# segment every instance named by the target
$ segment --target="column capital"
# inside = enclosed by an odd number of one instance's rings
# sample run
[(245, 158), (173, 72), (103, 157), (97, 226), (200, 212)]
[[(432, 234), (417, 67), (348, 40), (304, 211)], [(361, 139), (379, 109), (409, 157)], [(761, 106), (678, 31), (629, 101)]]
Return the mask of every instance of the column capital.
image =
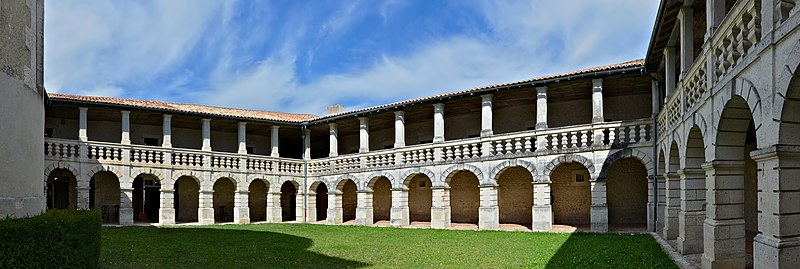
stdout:
[(163, 119), (167, 119), (168, 120), (172, 118), (172, 115), (170, 114), (162, 114)]
[(203, 123), (210, 123), (211, 121), (211, 119), (207, 118), (202, 118), (201, 121)]
[(491, 102), (493, 97), (493, 94), (485, 94), (481, 95), (482, 102)]
[(405, 111), (401, 110), (397, 110), (399, 111), (394, 111), (395, 119), (402, 118), (405, 116)]
[(535, 88), (537, 93), (537, 97), (541, 96), (539, 94), (545, 94), (540, 97), (545, 97), (548, 90), (548, 86), (540, 86)]
[(120, 113), (124, 115), (129, 115), (130, 113), (130, 111), (128, 110), (120, 110)]
[(434, 111), (435, 112), (439, 112), (439, 113), (443, 112), (445, 105), (444, 103), (435, 103), (434, 105), (433, 103)]
[(247, 122), (245, 122), (241, 121), (243, 122), (238, 122), (238, 126), (242, 127), (240, 126), (246, 126), (247, 124)]
[(745, 161), (724, 161), (716, 160), (709, 162), (703, 163), (701, 166), (703, 170), (708, 171), (720, 172), (723, 171), (736, 171), (740, 174), (744, 169)]
[(603, 86), (603, 79), (601, 78), (597, 78), (599, 79), (592, 79), (593, 91), (594, 92), (602, 92)]
[(279, 130), (280, 126), (276, 125), (272, 125), (274, 126), (271, 126), (271, 130)]

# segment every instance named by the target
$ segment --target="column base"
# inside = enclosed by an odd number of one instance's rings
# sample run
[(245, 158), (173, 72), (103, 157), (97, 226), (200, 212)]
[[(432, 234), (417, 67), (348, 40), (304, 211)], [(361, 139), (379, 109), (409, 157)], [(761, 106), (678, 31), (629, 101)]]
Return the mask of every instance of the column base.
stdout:
[(119, 217), (119, 224), (122, 225), (132, 225), (134, 222), (134, 216), (133, 209), (131, 208), (120, 208)]
[(532, 208), (532, 221), (533, 219), (532, 230), (535, 231), (552, 231), (552, 209), (551, 205), (534, 205)]
[(174, 225), (175, 223), (175, 210), (172, 208), (160, 208), (159, 211), (159, 224), (162, 225)]
[(431, 228), (440, 229), (448, 228), (451, 224), (450, 211), (450, 207), (431, 207)]
[(591, 210), (590, 214), (591, 222), (591, 232), (608, 232), (608, 207), (605, 205), (593, 205), (590, 210)]
[(667, 240), (674, 240), (678, 238), (679, 234), (680, 225), (679, 224), (679, 220), (678, 216), (681, 212), (679, 207), (669, 207), (669, 206), (664, 209), (665, 219), (663, 230), (661, 232), (662, 236)]
[(213, 224), (215, 223), (214, 216), (214, 212), (213, 208), (199, 208), (198, 211), (198, 223), (204, 225)]
[(373, 208), (369, 207), (357, 207), (356, 210), (356, 220), (355, 218), (356, 225), (360, 225), (367, 226), (371, 225), (374, 223), (373, 212)]
[(759, 234), (755, 237), (753, 249), (754, 268), (778, 268), (782, 269), (795, 268), (800, 264), (800, 238), (795, 238), (787, 240), (783, 240)]
[(745, 248), (745, 234), (744, 219), (736, 219), (732, 220), (706, 220), (704, 223), (704, 250), (702, 258), (702, 264), (704, 268), (744, 268), (746, 255)]
[(311, 223), (317, 222), (317, 214), (316, 207), (310, 207), (306, 208), (306, 214), (307, 218), (308, 218), (306, 222)]
[(397, 227), (410, 226), (409, 207), (392, 207), (390, 211), (390, 222), (392, 226)]
[(234, 217), (234, 223), (239, 224), (248, 224), (250, 223), (249, 212), (249, 208), (247, 207), (234, 207), (233, 211)]
[(499, 208), (495, 206), (493, 207), (479, 207), (479, 217), (478, 226), (480, 230), (495, 230), (499, 229)]
[(689, 212), (681, 211), (678, 216), (679, 234), (677, 238), (677, 251), (684, 255), (703, 253), (704, 251), (704, 229), (703, 225), (705, 218), (705, 212), (701, 211), (693, 211)]
[(339, 224), (343, 223), (343, 209), (328, 209), (327, 215), (326, 224), (334, 225), (335, 224)]
[(282, 222), (282, 209), (279, 207), (267, 207), (266, 211), (267, 217), (266, 221), (272, 223), (278, 223)]

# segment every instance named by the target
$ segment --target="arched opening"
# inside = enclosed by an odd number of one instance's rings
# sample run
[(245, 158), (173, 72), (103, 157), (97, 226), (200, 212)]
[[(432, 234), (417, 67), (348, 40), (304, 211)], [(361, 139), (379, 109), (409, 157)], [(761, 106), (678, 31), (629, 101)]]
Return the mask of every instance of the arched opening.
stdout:
[(321, 221), (327, 219), (328, 204), (328, 189), (325, 183), (320, 182), (314, 191), (315, 193), (316, 221)]
[(213, 198), (214, 218), (216, 222), (233, 222), (234, 192), (235, 194), (235, 186), (233, 181), (228, 178), (220, 178), (215, 183), (213, 187)]
[(296, 203), (297, 187), (294, 182), (286, 181), (281, 186), (281, 196), (280, 200), (282, 221), (296, 221)]
[(266, 215), (267, 195), (268, 185), (265, 181), (260, 179), (257, 179), (252, 181), (248, 189), (249, 193), (248, 198), (248, 205), (250, 213), (250, 218), (251, 222), (266, 221), (267, 216)]
[(70, 170), (64, 169), (55, 169), (49, 174), (47, 182), (47, 205), (48, 209), (66, 209), (70, 208), (73, 209), (77, 207), (77, 181), (75, 175)]
[(413, 174), (407, 180), (406, 186), (408, 189), (408, 196), (409, 218), (411, 223), (415, 222), (424, 222), (429, 223), (431, 219), (432, 196), (431, 181), (429, 177), (424, 174)]
[(100, 208), (102, 215), (102, 219), (104, 223), (119, 223), (120, 192), (119, 181), (115, 174), (107, 171), (100, 171), (90, 178), (90, 208)]
[(648, 189), (647, 170), (643, 163), (637, 159), (633, 158), (623, 158), (615, 161), (608, 169), (607, 176), (607, 195), (609, 230), (641, 231), (645, 231), (647, 224), (647, 213)]
[[(706, 217), (706, 199), (707, 191), (706, 174), (701, 165), (706, 162), (705, 157), (705, 145), (702, 134), (698, 126), (695, 126), (691, 128), (687, 138), (685, 154), (681, 168), (674, 170), (679, 175), (681, 188), (680, 193), (681, 200), (679, 218), (680, 227), (677, 242), (679, 250), (683, 255), (704, 253), (704, 238), (705, 231), (703, 224)], [(680, 162), (679, 153), (677, 149), (671, 151), (670, 163)]]
[(515, 224), (522, 225), (530, 229), (532, 224), (533, 190), (533, 178), (531, 172), (522, 167), (511, 167), (504, 170), (497, 176), (498, 192), (499, 220), (500, 224)]
[(357, 188), (355, 182), (349, 179), (346, 179), (338, 184), (337, 188), (341, 193), (341, 201), (343, 222), (354, 221), (356, 216), (357, 198)]
[(551, 197), (553, 212), (553, 225), (571, 226), (580, 229), (588, 229), (590, 224), (591, 190), (589, 181), (590, 177), (588, 169), (581, 164), (577, 163), (564, 163), (555, 167), (550, 174), (551, 186)]
[(389, 221), (391, 212), (392, 200), (392, 196), (391, 183), (389, 179), (385, 177), (379, 177), (372, 180), (371, 188), (373, 191), (372, 196), (373, 218), (373, 222), (384, 221)]
[(466, 171), (458, 171), (451, 175), (448, 183), (450, 187), (450, 197), (451, 219), (451, 223), (455, 224), (460, 223), (478, 224), (478, 209), (480, 205), (480, 197), (479, 180), (472, 172)]
[(134, 219), (138, 222), (147, 222), (154, 223), (159, 221), (161, 183), (159, 179), (152, 175), (148, 174), (141, 174), (133, 180), (133, 201)]
[(175, 183), (174, 202), (175, 214), (176, 222), (198, 222), (199, 195), (200, 187), (198, 180), (190, 176), (180, 176)]
[[(733, 225), (720, 229), (729, 229), (731, 234), (744, 234), (745, 238), (740, 242), (746, 245), (741, 248), (745, 251), (732, 256), (743, 255), (748, 266), (753, 266), (753, 239), (759, 233), (758, 220), (758, 186), (757, 169), (755, 161), (750, 157), (750, 153), (758, 147), (757, 143), (755, 127), (750, 109), (746, 101), (741, 97), (735, 96), (727, 102), (721, 114), (716, 141), (715, 161), (728, 161), (741, 162), (741, 172), (719, 172), (715, 170), (715, 181), (714, 191), (716, 198), (712, 205), (715, 211), (714, 220), (729, 221), (744, 220), (744, 225)], [(713, 238), (717, 240), (732, 240), (728, 238)]]

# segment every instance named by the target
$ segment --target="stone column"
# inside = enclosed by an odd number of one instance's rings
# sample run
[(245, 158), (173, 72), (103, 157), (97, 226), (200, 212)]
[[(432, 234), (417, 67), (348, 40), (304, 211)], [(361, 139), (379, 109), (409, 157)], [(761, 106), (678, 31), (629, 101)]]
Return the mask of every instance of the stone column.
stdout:
[(663, 212), (665, 221), (662, 236), (667, 240), (676, 240), (680, 232), (680, 227), (679, 216), (682, 208), (681, 203), (681, 179), (678, 173), (672, 172), (667, 172), (664, 176), (666, 183), (665, 197), (666, 201), (666, 207)]
[(338, 156), (338, 125), (335, 123), (330, 123), (329, 126), (330, 130), (329, 137), (329, 157), (334, 157)]
[(401, 227), (410, 225), (410, 214), (408, 204), (408, 188), (400, 188), (398, 189), (392, 189), (392, 205), (390, 213), (390, 219), (391, 225), (397, 227)]
[[(132, 206), (133, 190), (132, 188), (120, 188), (120, 200), (119, 223), (121, 225), (130, 225), (134, 223), (134, 215)], [(119, 181), (122, 182), (122, 180)]]
[(608, 232), (608, 209), (606, 195), (606, 184), (605, 180), (596, 180), (590, 182), (591, 186), (591, 198), (592, 202), (590, 211), (591, 227), (591, 231), (596, 232)]
[(800, 237), (796, 236), (800, 233), (800, 203), (798, 199), (800, 187), (798, 180), (797, 172), (800, 167), (800, 148), (787, 146), (773, 146), (750, 153), (752, 157), (757, 163), (758, 171), (758, 184), (759, 234), (755, 237), (753, 250), (754, 256), (754, 268), (796, 268), (800, 262)]
[[(678, 216), (679, 233), (677, 239), (677, 247), (678, 251), (685, 255), (690, 254), (703, 253), (703, 225), (706, 215), (705, 209), (706, 197), (706, 179), (704, 171), (700, 169), (694, 169), (686, 168), (678, 171), (680, 178), (680, 209)], [(668, 175), (672, 180), (675, 173), (669, 173)]]
[(706, 32), (704, 38), (705, 41), (708, 41), (723, 20), (726, 14), (725, 5), (726, 0), (706, 0)]
[(675, 51), (674, 47), (668, 47), (670, 46), (664, 48), (663, 53), (664, 53), (665, 71), (665, 85), (664, 104), (669, 99), (674, 92), (676, 87), (675, 66)]
[(267, 205), (266, 203), (267, 208), (266, 212), (267, 216), (267, 222), (274, 223), (278, 223), (282, 222), (282, 210), (281, 206), (280, 201), (281, 194), (279, 190), (275, 191), (269, 191), (267, 194)]
[(744, 268), (746, 255), (745, 248), (745, 234), (743, 202), (744, 198), (744, 161), (713, 161), (702, 165), (706, 175), (706, 218), (704, 224), (704, 235), (702, 263), (704, 268)]
[(369, 151), (369, 119), (366, 117), (359, 117), (359, 152), (361, 153), (365, 153)]
[(79, 209), (89, 209), (90, 202), (89, 199), (90, 199), (89, 194), (90, 189), (88, 185), (88, 180), (85, 184), (85, 186), (80, 186), (83, 184), (79, 181), (76, 189), (77, 191), (77, 203), (76, 208)]
[(211, 125), (211, 119), (201, 119), (202, 127), (202, 150), (205, 151), (210, 151), (212, 150), (211, 143), (211, 129), (210, 131)]
[(249, 207), (249, 191), (245, 190), (243, 191), (236, 191), (234, 194), (234, 206), (233, 211), (234, 219), (234, 223), (241, 224), (250, 224)]
[(395, 139), (394, 148), (405, 147), (406, 143), (405, 142), (405, 111), (395, 111)]
[(328, 209), (326, 223), (329, 224), (339, 224), (343, 223), (342, 191), (334, 188), (334, 189), (329, 190), (328, 195)]
[(159, 220), (159, 225), (174, 225), (175, 223), (174, 195), (174, 190), (172, 187), (162, 184), (160, 191), (160, 197)]
[(310, 160), (311, 158), (311, 144), (310, 146), (311, 140), (311, 132), (310, 128), (305, 130), (304, 141), (304, 151), (303, 156), (302, 156), (304, 160)]
[(681, 78), (683, 78), (691, 67), (694, 61), (694, 35), (693, 30), (694, 26), (693, 19), (693, 8), (685, 6), (680, 9), (678, 14), (680, 37), (680, 66)]
[(279, 151), (279, 126), (272, 126), (271, 129), (271, 136), (270, 134), (271, 142), (271, 152), (270, 156), (274, 157), (278, 157), (280, 156)]
[(202, 185), (199, 194), (198, 222), (200, 224), (214, 224), (215, 222), (214, 216), (213, 201), (213, 191), (207, 190), (203, 190)]
[[(665, 197), (665, 184), (663, 176), (658, 176), (650, 175), (648, 178), (648, 190), (647, 217), (647, 227), (648, 231), (655, 231), (659, 234), (663, 233), (664, 223), (664, 214), (666, 202), (664, 201)], [(657, 192), (658, 200), (657, 205), (653, 199), (653, 183), (655, 179), (657, 186)]]
[(535, 127), (536, 130), (545, 129), (548, 127), (548, 123), (547, 118), (548, 118), (547, 99), (547, 93), (548, 87), (536, 87), (537, 94), (536, 109), (537, 109), (536, 114), (537, 121)]
[(86, 107), (79, 107), (79, 140), (84, 142), (88, 141), (87, 126), (87, 116), (88, 108)]
[(494, 230), (499, 229), (499, 218), (498, 195), (497, 184), (485, 184), (480, 186), (480, 194), (479, 217), (478, 225), (480, 230)]
[(437, 228), (441, 229), (450, 227), (451, 220), (450, 215), (451, 215), (450, 206), (449, 187), (437, 186), (432, 186), (432, 200), (431, 217), (431, 228)]
[(445, 142), (445, 133), (444, 110), (444, 105), (445, 104), (441, 103), (434, 104), (434, 134), (433, 141), (434, 143), (441, 142)]
[(592, 109), (593, 113), (592, 119), (592, 123), (600, 123), (604, 122), (603, 103), (603, 79), (593, 79), (592, 82), (593, 85), (592, 90)]
[(552, 231), (552, 217), (553, 219), (551, 202), (550, 181), (538, 181), (533, 183), (533, 196), (534, 198), (532, 212), (532, 231)]
[(247, 154), (246, 139), (246, 122), (239, 122), (238, 125), (238, 149), (237, 153), (240, 154)]
[(481, 132), (481, 137), (489, 136), (493, 135), (493, 111), (492, 102), (493, 94), (485, 94), (480, 96), (482, 100), (481, 105), (481, 113), (482, 111), (481, 124), (482, 127)]
[(119, 112), (121, 112), (121, 141), (120, 143), (124, 145), (129, 145), (131, 144), (130, 137), (130, 111), (126, 111), (124, 110)]
[(370, 190), (359, 190), (357, 193), (357, 199), (356, 218), (355, 220), (357, 225), (363, 225), (368, 226), (374, 224), (373, 211), (373, 192)]
[(313, 192), (309, 191), (309, 194), (307, 200), (308, 205), (305, 209), (307, 218), (307, 222), (312, 223), (318, 221), (317, 217), (316, 198), (316, 192)]
[(162, 128), (162, 147), (166, 148), (170, 148), (172, 147), (171, 138), (171, 119), (172, 115), (166, 114), (163, 115)]
[(303, 222), (307, 223), (309, 219), (307, 215), (306, 214), (303, 202), (303, 197), (307, 194), (304, 190), (304, 192), (297, 191), (299, 192), (295, 195), (295, 216), (296, 222)]

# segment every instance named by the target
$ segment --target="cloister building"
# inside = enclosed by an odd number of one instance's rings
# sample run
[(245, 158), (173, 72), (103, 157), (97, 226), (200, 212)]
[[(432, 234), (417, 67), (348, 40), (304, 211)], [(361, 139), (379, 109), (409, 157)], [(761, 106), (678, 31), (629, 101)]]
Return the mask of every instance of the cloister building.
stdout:
[(645, 59), (447, 93), (350, 111), (334, 105), (322, 116), (238, 109), (118, 98), (49, 94), (44, 109), (44, 190), (47, 208), (99, 208), (106, 223), (133, 224), (296, 222), (413, 227), (494, 229), (513, 228), (537, 231), (559, 231), (567, 228), (600, 232), (638, 230), (655, 232), (684, 256), (705, 268), (800, 268), (800, 54), (800, 0), (662, 0)]

